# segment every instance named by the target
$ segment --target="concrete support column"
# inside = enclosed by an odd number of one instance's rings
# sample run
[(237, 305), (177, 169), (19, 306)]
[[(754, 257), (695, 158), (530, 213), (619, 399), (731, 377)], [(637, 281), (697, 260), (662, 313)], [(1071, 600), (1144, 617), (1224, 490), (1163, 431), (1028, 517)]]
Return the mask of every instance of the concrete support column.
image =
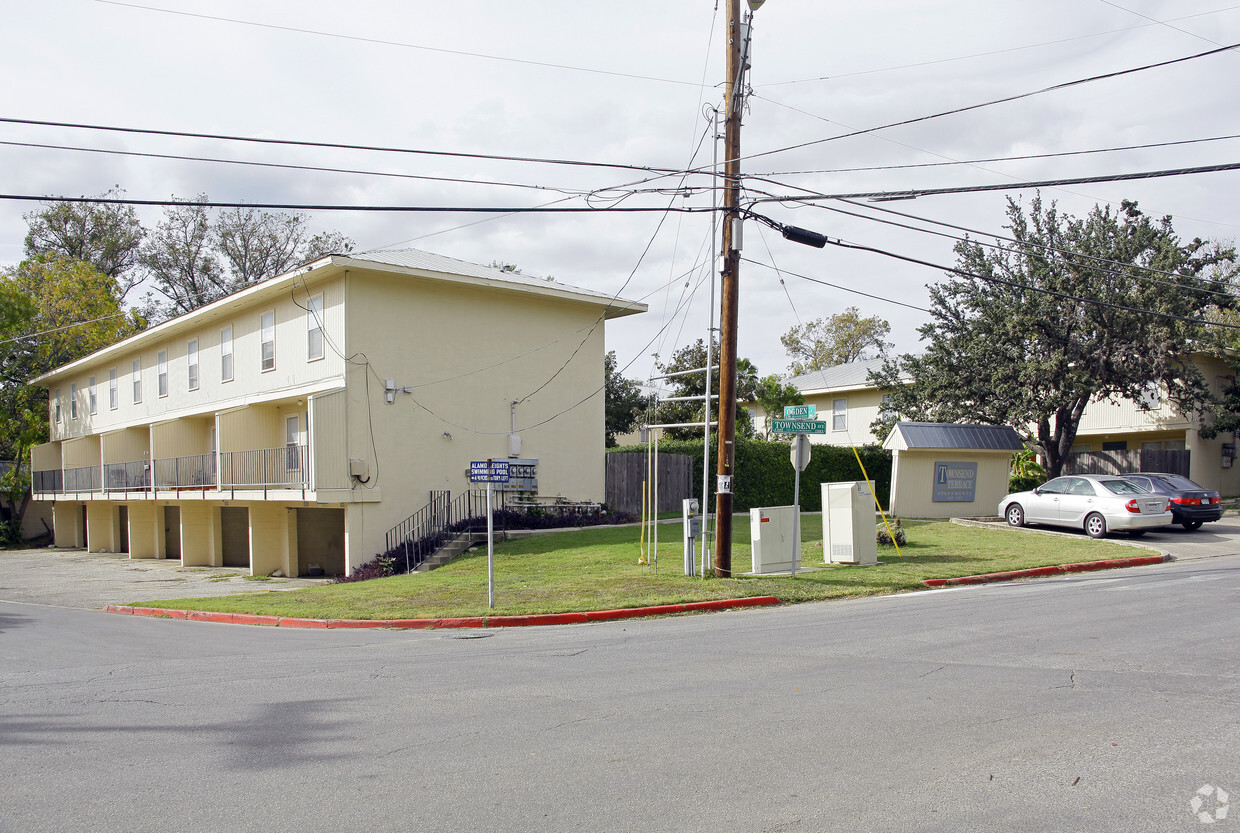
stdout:
[(272, 502), (256, 502), (249, 505), (250, 536), (251, 575), (266, 576), (278, 570), (286, 570), (288, 561), (288, 532), (289, 514), (286, 505)]
[(86, 506), (86, 515), (88, 551), (94, 553), (105, 552), (116, 552), (119, 544), (119, 537), (116, 527), (116, 512), (114, 504), (104, 501), (87, 501)]
[[(213, 562), (213, 542), (218, 541), (219, 536), (218, 531), (213, 531), (212, 520), (212, 508), (209, 504), (188, 502), (180, 506), (181, 524), (180, 530), (182, 561), (183, 566), (212, 566)], [(218, 511), (215, 515), (218, 521)]]
[(157, 554), (157, 535), (162, 536), (163, 531), (162, 524), (157, 522), (157, 508), (152, 501), (135, 501), (127, 505), (129, 555), (131, 559), (142, 559), (155, 558)]
[(299, 575), (300, 569), (300, 562), (298, 552), (298, 537), (297, 508), (289, 507), (286, 514), (287, 540), (287, 546), (285, 551), (286, 557), (284, 568), (285, 575), (295, 577)]
[(364, 544), (364, 504), (356, 503), (349, 503), (345, 509), (345, 574), (351, 574), (353, 570), (372, 559), (382, 546), (381, 540), (374, 548), (374, 552), (368, 552)]
[(85, 531), (82, 527), (82, 505), (78, 503), (55, 501), (52, 508), (53, 516), (54, 544), (56, 548), (75, 548), (83, 545)]

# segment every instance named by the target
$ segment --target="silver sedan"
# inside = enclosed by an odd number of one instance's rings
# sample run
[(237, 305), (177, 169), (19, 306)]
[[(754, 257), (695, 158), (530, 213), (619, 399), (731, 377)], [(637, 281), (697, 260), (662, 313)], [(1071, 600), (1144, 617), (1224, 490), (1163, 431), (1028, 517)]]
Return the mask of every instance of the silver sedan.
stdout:
[(1134, 536), (1143, 535), (1148, 529), (1169, 524), (1172, 520), (1167, 499), (1149, 492), (1122, 477), (1106, 475), (1074, 475), (1055, 478), (1032, 490), (1008, 495), (999, 503), (999, 513), (1010, 525), (1019, 527), (1029, 523), (1082, 529), (1093, 538), (1104, 538), (1110, 530), (1123, 530)]

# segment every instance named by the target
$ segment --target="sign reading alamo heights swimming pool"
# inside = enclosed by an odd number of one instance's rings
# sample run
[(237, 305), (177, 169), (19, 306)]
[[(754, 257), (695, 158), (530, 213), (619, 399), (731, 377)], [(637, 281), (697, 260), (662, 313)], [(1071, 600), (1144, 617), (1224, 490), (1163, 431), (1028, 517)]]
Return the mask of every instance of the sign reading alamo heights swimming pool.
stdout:
[(932, 502), (971, 502), (975, 500), (978, 462), (936, 462), (934, 468), (934, 480)]

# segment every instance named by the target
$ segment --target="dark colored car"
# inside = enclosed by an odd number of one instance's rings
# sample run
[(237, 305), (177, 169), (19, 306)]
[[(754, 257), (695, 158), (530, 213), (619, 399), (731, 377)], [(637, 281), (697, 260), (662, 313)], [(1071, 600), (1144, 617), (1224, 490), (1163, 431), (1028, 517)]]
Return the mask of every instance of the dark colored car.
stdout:
[(1200, 528), (1204, 522), (1218, 521), (1223, 515), (1219, 491), (1204, 488), (1187, 478), (1180, 475), (1163, 473), (1135, 473), (1122, 476), (1147, 490), (1169, 499), (1174, 523), (1179, 524), (1189, 531)]

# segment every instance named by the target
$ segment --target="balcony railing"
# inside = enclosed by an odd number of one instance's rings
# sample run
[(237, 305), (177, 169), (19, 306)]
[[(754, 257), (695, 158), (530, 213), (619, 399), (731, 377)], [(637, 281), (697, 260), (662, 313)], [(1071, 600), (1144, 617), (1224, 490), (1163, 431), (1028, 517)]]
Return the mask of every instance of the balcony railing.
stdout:
[(97, 492), (102, 491), (101, 484), (101, 468), (97, 465), (84, 467), (70, 468), (64, 470), (63, 477), (64, 492)]
[(160, 490), (185, 489), (214, 489), (216, 485), (216, 473), (215, 454), (209, 453), (171, 458), (160, 458), (155, 461), (155, 476), (156, 488)]
[(54, 494), (63, 492), (64, 476), (62, 469), (34, 471), (32, 489), (35, 494)]
[(309, 485), (309, 463), (306, 445), (289, 445), (281, 448), (234, 452), (221, 452), (220, 457), (220, 487), (224, 489), (247, 488), (266, 488), (277, 487), (306, 489)]
[(104, 464), (104, 477), (105, 491), (144, 491), (150, 489), (150, 464), (144, 460)]

